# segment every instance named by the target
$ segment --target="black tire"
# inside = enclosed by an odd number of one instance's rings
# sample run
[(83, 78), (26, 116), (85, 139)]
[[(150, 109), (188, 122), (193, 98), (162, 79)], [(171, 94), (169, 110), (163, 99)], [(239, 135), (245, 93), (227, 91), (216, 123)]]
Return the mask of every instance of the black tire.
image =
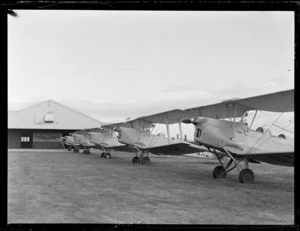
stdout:
[(143, 157), (141, 161), (142, 164), (145, 165), (150, 165), (150, 158), (146, 157)]
[(110, 153), (106, 153), (104, 156), (104, 158), (109, 159), (111, 159), (111, 154)]
[(103, 153), (105, 152), (101, 153), (101, 158), (104, 158), (105, 153)]
[(227, 173), (225, 173), (225, 168), (222, 166), (216, 166), (213, 171), (212, 174), (215, 179), (222, 179), (226, 178)]
[(255, 175), (253, 171), (252, 170), (247, 168), (248, 169), (243, 169), (239, 174), (239, 181), (242, 183), (254, 183), (255, 179)]
[(68, 151), (71, 151), (72, 149), (73, 148), (68, 148)]
[(139, 159), (136, 155), (134, 158), (133, 156), (132, 163), (134, 164), (139, 163)]
[(85, 150), (81, 153), (86, 154), (87, 154), (87, 151)]

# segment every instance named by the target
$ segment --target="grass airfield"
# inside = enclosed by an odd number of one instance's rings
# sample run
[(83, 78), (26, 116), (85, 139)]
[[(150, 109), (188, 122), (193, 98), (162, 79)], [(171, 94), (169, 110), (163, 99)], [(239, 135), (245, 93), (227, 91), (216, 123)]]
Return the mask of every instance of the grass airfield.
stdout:
[(238, 181), (238, 170), (234, 170), (228, 174), (226, 179), (213, 179), (212, 171), (219, 161), (179, 156), (158, 156), (150, 154), (151, 164), (147, 166), (139, 164), (131, 164), (133, 153), (116, 152), (112, 151), (112, 159), (102, 159), (99, 150), (91, 150), (91, 155), (70, 152), (66, 150), (26, 150), (8, 150), (8, 223), (101, 223), (134, 224), (218, 224), (289, 225), (294, 224), (294, 168), (284, 167), (266, 164), (249, 164), (256, 175), (256, 182), (252, 184), (243, 184)]

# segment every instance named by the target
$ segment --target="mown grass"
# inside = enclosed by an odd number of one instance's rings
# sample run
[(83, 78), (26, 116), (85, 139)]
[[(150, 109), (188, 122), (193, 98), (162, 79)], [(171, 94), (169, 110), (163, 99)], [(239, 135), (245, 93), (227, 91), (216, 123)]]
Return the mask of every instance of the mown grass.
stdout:
[(198, 158), (190, 158), (181, 156), (171, 157), (150, 155), (151, 165), (147, 166), (131, 163), (132, 154), (120, 152), (112, 152), (113, 159), (102, 159), (98, 150), (92, 150), (92, 155), (85, 155), (64, 150), (45, 151), (39, 150), (8, 150), (8, 223), (118, 223), (197, 224), (294, 224), (294, 169), (266, 164), (253, 164), (249, 167), (256, 173), (256, 184), (241, 184), (238, 180), (238, 171), (235, 170), (228, 174), (227, 178), (216, 180), (212, 178), (212, 169), (219, 163)]

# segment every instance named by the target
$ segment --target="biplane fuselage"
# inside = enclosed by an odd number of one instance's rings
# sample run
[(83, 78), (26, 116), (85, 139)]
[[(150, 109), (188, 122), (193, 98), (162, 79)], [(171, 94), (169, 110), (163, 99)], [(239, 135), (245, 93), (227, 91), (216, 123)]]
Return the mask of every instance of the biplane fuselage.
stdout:
[(150, 134), (150, 131), (136, 128), (128, 128), (123, 127), (119, 129), (119, 142), (132, 146), (140, 150), (151, 152), (152, 154), (165, 155), (181, 155), (191, 153), (207, 151), (207, 149), (199, 148), (199, 146), (185, 141), (180, 139), (174, 138), (170, 138), (166, 137), (162, 134), (158, 134), (156, 135)]
[(92, 143), (91, 143), (89, 139), (88, 140), (87, 136), (80, 134), (78, 134), (74, 133), (73, 135), (74, 139), (74, 142), (82, 145), (86, 147), (92, 147), (96, 145)]
[[(206, 145), (221, 150), (225, 148), (232, 153), (242, 155), (249, 155), (258, 157), (262, 157), (261, 154), (275, 154), (294, 153), (294, 146), (293, 139), (282, 137), (277, 136), (273, 136), (270, 131), (263, 132), (251, 130), (248, 127), (248, 126), (241, 122), (236, 122), (200, 117), (196, 118), (196, 120), (194, 138), (195, 142), (202, 145)], [(277, 164), (272, 162), (267, 160), (266, 162)]]
[(120, 135), (119, 140), (122, 144), (123, 143), (130, 145), (133, 145), (139, 148), (148, 148), (162, 146), (183, 142), (181, 140), (172, 138), (173, 139), (170, 139), (166, 138), (163, 134), (157, 135), (150, 134), (150, 132), (148, 131), (135, 128), (126, 128), (124, 127), (120, 129)]
[(64, 143), (71, 146), (77, 145), (76, 144), (74, 140), (74, 137), (72, 136), (65, 136), (64, 139)]
[(113, 133), (109, 133), (103, 132), (105, 133), (95, 132), (90, 132), (89, 135), (90, 135), (90, 139), (91, 143), (95, 143), (94, 144), (103, 146), (107, 148), (111, 147), (124, 146), (124, 144), (121, 144), (118, 140), (118, 138), (113, 136)]

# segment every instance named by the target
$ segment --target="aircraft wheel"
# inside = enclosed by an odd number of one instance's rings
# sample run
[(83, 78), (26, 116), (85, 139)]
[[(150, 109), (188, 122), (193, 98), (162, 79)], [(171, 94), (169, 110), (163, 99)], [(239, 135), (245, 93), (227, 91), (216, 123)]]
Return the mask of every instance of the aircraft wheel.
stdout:
[(85, 150), (81, 153), (86, 154), (87, 154), (87, 150)]
[(104, 158), (105, 153), (103, 153), (105, 152), (101, 153), (101, 158)]
[(250, 169), (246, 168), (248, 169), (243, 169), (239, 174), (239, 181), (242, 183), (253, 183), (255, 180), (255, 176), (254, 172)]
[(79, 151), (79, 149), (74, 149), (73, 152), (78, 153)]
[(68, 151), (71, 151), (73, 149), (69, 148), (68, 147)]
[(111, 154), (109, 153), (107, 153), (103, 156), (107, 159), (111, 159)]
[(216, 166), (214, 169), (212, 174), (215, 179), (220, 178), (226, 178), (227, 173), (223, 173), (225, 172), (225, 168), (222, 166)]
[(134, 164), (139, 163), (139, 159), (136, 155), (134, 158), (133, 156), (132, 163)]
[(142, 164), (145, 165), (150, 165), (150, 158), (146, 157), (143, 157), (141, 161)]

